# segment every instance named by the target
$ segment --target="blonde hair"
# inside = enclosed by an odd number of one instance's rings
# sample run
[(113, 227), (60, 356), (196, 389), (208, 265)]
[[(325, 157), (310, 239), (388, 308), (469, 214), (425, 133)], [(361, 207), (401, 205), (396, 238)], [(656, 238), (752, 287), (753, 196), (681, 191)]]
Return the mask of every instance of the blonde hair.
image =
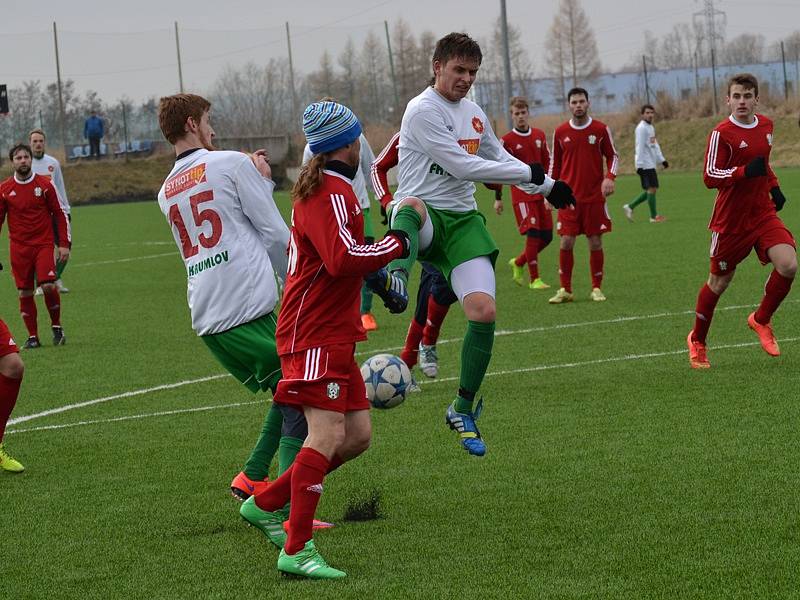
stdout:
[(310, 161), (303, 166), (295, 183), (291, 192), (293, 201), (300, 201), (309, 197), (314, 194), (321, 184), (324, 176), (323, 170), (329, 155), (328, 153), (321, 153), (313, 156)]

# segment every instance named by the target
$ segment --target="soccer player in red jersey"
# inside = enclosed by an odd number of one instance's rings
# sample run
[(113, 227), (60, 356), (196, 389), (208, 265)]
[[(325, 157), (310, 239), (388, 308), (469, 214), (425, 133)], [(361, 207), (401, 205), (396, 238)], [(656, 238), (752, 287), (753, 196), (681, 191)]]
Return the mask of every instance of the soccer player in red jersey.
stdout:
[[(441, 327), (450, 307), (457, 299), (444, 276), (432, 265), (423, 261), (414, 315), (411, 321), (400, 357), (411, 370), (419, 362), (420, 369), (428, 377), (435, 378), (438, 374), (438, 355), (436, 347)], [(372, 164), (371, 169), (372, 184), (384, 213), (392, 199), (388, 183), (388, 171), (398, 164), (398, 152), (400, 133), (397, 131)], [(496, 193), (503, 187), (497, 185)], [(411, 389), (419, 390), (419, 386)]]
[[(371, 436), (369, 405), (362, 376), (354, 358), (355, 342), (367, 339), (359, 314), (360, 289), (365, 276), (385, 267), (391, 260), (408, 255), (410, 243), (405, 233), (390, 230), (383, 239), (373, 244), (364, 244), (363, 213), (351, 184), (359, 164), (361, 124), (348, 108), (333, 102), (315, 102), (305, 109), (302, 126), (314, 157), (304, 166), (293, 189), (293, 207), (288, 272), (276, 336), (283, 375), (276, 392), (275, 401), (302, 409), (308, 423), (308, 435), (292, 466), (261, 493), (249, 498), (242, 507), (274, 543), (282, 548), (277, 565), (280, 572), (312, 578), (334, 579), (347, 576), (344, 572), (328, 566), (315, 547), (312, 537), (313, 517), (322, 492), (324, 475), (368, 449)], [(291, 500), (288, 535), (283, 534), (279, 509)]]
[(66, 339), (60, 322), (60, 296), (55, 283), (57, 276), (53, 249), (55, 242), (53, 227), (57, 228), (59, 243), (57, 250), (59, 261), (66, 262), (69, 258), (71, 242), (69, 224), (66, 214), (59, 202), (57, 192), (48, 178), (31, 172), (32, 150), (28, 145), (18, 144), (11, 149), (9, 156), (15, 173), (0, 184), (0, 227), (7, 214), (10, 244), (10, 262), (19, 294), (20, 310), (29, 335), (23, 348), (29, 349), (41, 346), (38, 336), (37, 311), (34, 296), (34, 277), (42, 287), (44, 298), (51, 320), (54, 345), (63, 345)]
[[(527, 264), (530, 278), (529, 289), (542, 290), (551, 288), (539, 277), (538, 255), (553, 239), (551, 207), (541, 194), (532, 195), (512, 185), (511, 190), (512, 203), (520, 234), (526, 237), (525, 246), (520, 255), (509, 260), (514, 281), (519, 285), (523, 285), (524, 281), (523, 265)], [(514, 128), (502, 138), (504, 147), (508, 153), (527, 164), (536, 162), (542, 164), (545, 170), (549, 170), (550, 156), (544, 132), (529, 125), (529, 105), (524, 97), (513, 97), (510, 102), (510, 110)], [(502, 198), (494, 207), (502, 203)]]
[(757, 310), (748, 316), (748, 326), (756, 332), (763, 349), (772, 357), (781, 354), (772, 330), (771, 317), (789, 292), (797, 270), (797, 258), (794, 238), (776, 213), (782, 209), (786, 200), (769, 162), (773, 139), (773, 122), (765, 116), (756, 113), (759, 97), (758, 81), (752, 74), (744, 73), (732, 77), (728, 83), (727, 103), (731, 112), (729, 118), (716, 126), (709, 136), (703, 177), (706, 187), (718, 190), (709, 227), (712, 232), (710, 252), (710, 274), (697, 299), (695, 324), (687, 339), (691, 368), (709, 368), (706, 340), (716, 304), (732, 280), (737, 266), (754, 250), (762, 264), (772, 263), (773, 269), (765, 285), (763, 298)]
[(6, 425), (16, 403), (24, 371), (24, 365), (19, 355), (19, 350), (5, 322), (0, 318), (0, 469), (14, 473), (24, 472), (24, 466), (7, 452), (3, 443), (3, 439)]
[[(551, 151), (551, 177), (562, 179), (572, 188), (576, 201), (574, 208), (559, 209), (558, 214), (557, 232), (561, 237), (560, 245), (559, 268), (561, 287), (553, 298), (548, 301), (553, 305), (573, 301), (572, 274), (574, 263), (573, 249), (577, 235), (583, 234), (587, 237), (590, 253), (590, 265), (592, 286), (591, 299), (595, 301), (607, 300), (601, 289), (604, 270), (604, 256), (601, 236), (611, 231), (612, 225), (606, 204), (606, 198), (614, 193), (618, 162), (618, 157), (610, 130), (605, 124), (589, 116), (590, 101), (586, 89), (576, 87), (569, 91), (567, 97), (572, 118), (558, 127), (555, 131)], [(603, 167), (604, 160), (606, 164), (605, 175)]]

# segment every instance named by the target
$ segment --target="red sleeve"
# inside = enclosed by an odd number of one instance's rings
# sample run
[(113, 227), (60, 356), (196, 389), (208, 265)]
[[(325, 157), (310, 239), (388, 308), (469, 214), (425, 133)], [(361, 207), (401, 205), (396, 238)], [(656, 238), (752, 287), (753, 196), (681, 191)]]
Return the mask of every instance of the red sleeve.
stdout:
[(724, 188), (732, 185), (744, 177), (744, 166), (729, 168), (731, 156), (731, 147), (722, 137), (719, 130), (715, 129), (711, 133), (708, 141), (705, 159), (705, 169), (703, 175), (704, 182), (707, 188)]
[(363, 275), (376, 271), (403, 254), (403, 244), (394, 236), (390, 235), (373, 244), (358, 244), (355, 239), (347, 208), (347, 201), (342, 194), (331, 194), (318, 200), (319, 206), (314, 208), (313, 213), (309, 212), (306, 219), (306, 234), (318, 253), (328, 272), (332, 277)]
[(770, 165), (767, 165), (768, 175), (768, 189), (771, 190), (776, 187), (780, 185), (776, 175)]
[(559, 179), (562, 159), (562, 151), (557, 130), (553, 134), (553, 146), (550, 158), (549, 176), (554, 179)]
[(4, 193), (2, 189), (0, 189), (0, 230), (2, 229), (7, 211), (7, 206), (6, 199)]
[(43, 177), (43, 187), (47, 206), (58, 231), (59, 246), (71, 248), (71, 238), (68, 220), (59, 202), (56, 191), (49, 179)]
[(390, 169), (398, 164), (398, 149), (400, 132), (398, 131), (393, 137), (371, 165), (371, 179), (375, 192), (379, 197), (379, 202), (384, 209), (392, 201), (392, 196), (389, 190), (388, 178), (387, 174)]
[(542, 135), (542, 143), (543, 143), (541, 152), (542, 162), (543, 167), (547, 172), (550, 167), (550, 152), (546, 140), (546, 136)]
[(601, 147), (602, 152), (606, 160), (607, 172), (606, 177), (613, 180), (616, 178), (619, 159), (617, 152), (615, 148), (611, 131), (609, 127), (605, 125), (605, 135), (602, 136), (603, 141)]

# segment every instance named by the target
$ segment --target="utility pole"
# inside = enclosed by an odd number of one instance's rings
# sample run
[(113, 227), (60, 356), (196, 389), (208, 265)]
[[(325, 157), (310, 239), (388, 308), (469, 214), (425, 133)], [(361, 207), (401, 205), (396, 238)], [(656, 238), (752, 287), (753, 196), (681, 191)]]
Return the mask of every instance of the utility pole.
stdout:
[[(508, 29), (506, 6), (506, 0), (500, 0), (502, 41), (503, 48), (505, 104), (506, 109), (509, 105), (512, 93), (511, 68)], [(509, 110), (505, 110), (506, 116), (506, 123), (509, 130), (511, 130), (513, 126), (511, 115)]]
[(295, 86), (292, 51), (289, 25), (288, 20), (285, 24), (286, 28), (286, 34), (288, 51), (289, 73), (291, 92), (291, 104), (292, 126), (292, 131), (298, 126), (297, 120), (298, 113), (297, 106), (297, 96)]
[(642, 56), (643, 72), (644, 76), (645, 88), (646, 101), (649, 105), (650, 101), (650, 91), (648, 75), (646, 59), (645, 55)]
[(724, 29), (727, 23), (726, 13), (715, 8), (714, 4), (714, 0), (702, 0), (703, 4), (703, 10), (693, 13), (694, 24), (705, 30), (708, 45), (709, 57), (711, 63), (714, 100), (714, 108), (715, 114), (718, 110), (718, 91), (716, 85), (716, 50), (717, 42), (724, 42)]
[(65, 161), (68, 155), (67, 150), (67, 145), (65, 129), (65, 114), (63, 98), (63, 90), (60, 67), (60, 62), (58, 45), (57, 28), (56, 22), (53, 22), (54, 43), (57, 77), (57, 85), (59, 105), (59, 110), (60, 130)]
[(180, 44), (179, 37), (178, 24), (175, 20), (174, 25), (175, 36), (177, 59), (179, 82), (179, 89), (180, 93), (184, 93), (184, 86), (182, 70), (182, 66)]
[(787, 73), (786, 61), (785, 52), (784, 41), (780, 41), (781, 53), (781, 57), (783, 70), (784, 86), (784, 90), (785, 100), (788, 100), (789, 96), (789, 85)]
[(396, 114), (398, 120), (400, 117), (400, 107), (398, 90), (391, 45), (388, 25), (388, 21), (384, 21), (389, 62), (393, 88)]

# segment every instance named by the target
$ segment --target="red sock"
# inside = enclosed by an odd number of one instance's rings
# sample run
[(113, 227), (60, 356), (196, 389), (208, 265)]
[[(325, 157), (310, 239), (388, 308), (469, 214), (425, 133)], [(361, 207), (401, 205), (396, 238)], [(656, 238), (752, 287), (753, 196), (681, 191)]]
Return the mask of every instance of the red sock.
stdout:
[(332, 458), (329, 465), (327, 470), (326, 475), (330, 473), (340, 467), (345, 461), (341, 459), (341, 457), (336, 453)]
[(573, 250), (567, 250), (561, 249), (559, 257), (559, 271), (561, 287), (563, 287), (566, 291), (570, 293), (572, 292), (571, 281), (574, 264), (574, 255)]
[(2, 441), (6, 425), (12, 411), (16, 403), (22, 379), (16, 379), (10, 378), (0, 373), (0, 441)]
[(693, 333), (694, 340), (705, 344), (707, 335), (719, 297), (705, 284), (701, 289), (698, 296), (696, 307), (696, 318)]
[(771, 320), (772, 316), (789, 292), (793, 283), (793, 279), (782, 276), (777, 270), (773, 270), (768, 279), (765, 286), (765, 293), (760, 305), (755, 313), (755, 321), (763, 325), (768, 324)]
[(268, 485), (265, 490), (256, 494), (254, 500), (256, 505), (261, 509), (270, 512), (275, 511), (285, 506), (290, 499), (291, 495), (291, 479), (295, 463), (291, 463), (293, 464), (275, 480)]
[(441, 326), (449, 310), (449, 305), (445, 305), (439, 304), (434, 298), (432, 294), (428, 300), (428, 311), (426, 324), (423, 331), (422, 343), (425, 345), (436, 345), (439, 335)]
[[(525, 264), (526, 260), (526, 248), (523, 248), (523, 250), (515, 259), (515, 265), (519, 267)], [(527, 240), (526, 242), (526, 247), (527, 245)]]
[(538, 255), (540, 243), (539, 239), (528, 236), (526, 237), (525, 254), (526, 261), (528, 265), (531, 282), (539, 278), (538, 261)]
[(592, 286), (594, 288), (601, 288), (603, 277), (604, 253), (602, 249), (590, 251), (590, 263)]
[(22, 296), (19, 298), (20, 312), (28, 332), (29, 336), (38, 336), (37, 313), (37, 309), (34, 296)]
[(292, 478), (291, 503), (288, 534), (284, 549), (287, 554), (293, 555), (303, 549), (306, 542), (312, 538), (314, 514), (322, 492), (322, 483), (330, 464), (327, 458), (317, 451), (309, 447), (303, 447), (295, 458)]
[(44, 295), (44, 301), (50, 315), (52, 326), (60, 326), (60, 295), (57, 288), (54, 286), (49, 286), (51, 291), (43, 291)]
[(417, 364), (419, 344), (423, 336), (423, 325), (419, 324), (416, 319), (412, 318), (407, 334), (404, 347), (400, 355), (400, 357), (410, 369)]

